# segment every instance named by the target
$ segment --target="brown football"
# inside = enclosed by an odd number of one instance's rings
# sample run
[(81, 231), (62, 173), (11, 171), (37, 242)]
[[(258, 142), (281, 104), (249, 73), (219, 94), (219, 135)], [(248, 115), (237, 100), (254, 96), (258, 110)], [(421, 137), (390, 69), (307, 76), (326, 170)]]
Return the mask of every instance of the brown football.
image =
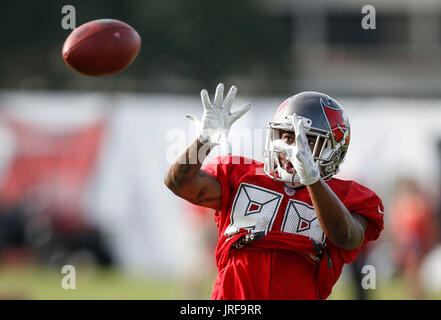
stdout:
[(73, 69), (83, 74), (91, 76), (108, 76), (119, 72), (123, 70), (131, 64), (139, 53), (141, 46), (141, 39), (136, 30), (126, 23), (112, 19), (99, 19), (84, 24), (73, 30), (66, 40), (63, 46), (62, 53), (63, 58), (67, 65)]

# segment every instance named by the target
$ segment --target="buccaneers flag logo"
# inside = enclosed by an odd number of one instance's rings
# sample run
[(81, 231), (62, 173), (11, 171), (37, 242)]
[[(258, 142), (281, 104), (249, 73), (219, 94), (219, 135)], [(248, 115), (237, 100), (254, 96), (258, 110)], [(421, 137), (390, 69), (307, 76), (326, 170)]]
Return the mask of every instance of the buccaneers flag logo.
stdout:
[(328, 122), (333, 133), (336, 142), (341, 142), (345, 134), (348, 129), (346, 116), (344, 112), (340, 107), (336, 108), (326, 105), (322, 99), (319, 100), (323, 109), (328, 120)]

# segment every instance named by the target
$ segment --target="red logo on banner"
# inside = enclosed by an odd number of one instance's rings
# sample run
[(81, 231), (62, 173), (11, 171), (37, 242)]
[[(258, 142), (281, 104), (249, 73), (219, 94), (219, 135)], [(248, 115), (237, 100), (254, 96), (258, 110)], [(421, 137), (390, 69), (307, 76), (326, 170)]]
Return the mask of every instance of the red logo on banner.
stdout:
[(24, 196), (32, 193), (35, 198), (43, 198), (51, 202), (52, 206), (59, 208), (75, 208), (80, 206), (85, 187), (89, 177), (94, 168), (97, 153), (105, 127), (105, 121), (100, 121), (84, 128), (67, 132), (55, 132), (47, 131), (43, 128), (36, 127), (31, 124), (15, 121), (10, 119), (9, 126), (14, 135), (17, 142), (17, 151), (4, 175), (0, 189), (0, 202), (11, 206), (20, 204)]

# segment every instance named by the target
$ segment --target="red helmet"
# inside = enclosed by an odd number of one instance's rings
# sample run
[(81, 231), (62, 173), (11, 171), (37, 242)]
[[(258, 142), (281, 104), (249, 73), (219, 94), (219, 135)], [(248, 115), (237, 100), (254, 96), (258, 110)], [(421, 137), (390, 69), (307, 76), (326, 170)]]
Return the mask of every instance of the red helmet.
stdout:
[[(285, 171), (281, 166), (279, 162), (278, 152), (274, 148), (273, 142), (280, 138), (280, 130), (290, 131), (294, 131), (293, 120), (293, 114), (306, 118), (306, 133), (307, 135), (316, 137), (315, 144), (313, 151), (314, 159), (318, 165), (320, 171), (321, 177), (325, 180), (329, 179), (339, 171), (341, 163), (344, 161), (348, 148), (350, 139), (350, 124), (347, 116), (340, 104), (334, 99), (325, 94), (310, 91), (297, 94), (285, 100), (278, 108), (273, 119), (267, 127), (267, 134), (264, 157), (265, 157), (264, 168), (265, 173), (276, 180), (293, 184), (301, 182), (296, 173), (291, 174)], [(321, 144), (321, 150), (318, 149)]]

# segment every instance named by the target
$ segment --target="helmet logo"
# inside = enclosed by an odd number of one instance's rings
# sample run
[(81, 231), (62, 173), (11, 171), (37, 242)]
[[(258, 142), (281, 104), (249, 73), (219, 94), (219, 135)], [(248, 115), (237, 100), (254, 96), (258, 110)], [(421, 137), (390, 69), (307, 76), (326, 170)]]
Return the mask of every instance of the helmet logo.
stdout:
[(275, 114), (274, 118), (275, 120), (277, 116), (281, 111), (282, 113), (282, 111), (289, 101), (290, 100), (289, 98), (287, 99), (283, 102), (282, 103), (278, 108)]
[(346, 118), (344, 111), (340, 108), (335, 108), (328, 106), (324, 103), (323, 99), (320, 98), (320, 102), (325, 114), (336, 141), (340, 143), (348, 128)]

